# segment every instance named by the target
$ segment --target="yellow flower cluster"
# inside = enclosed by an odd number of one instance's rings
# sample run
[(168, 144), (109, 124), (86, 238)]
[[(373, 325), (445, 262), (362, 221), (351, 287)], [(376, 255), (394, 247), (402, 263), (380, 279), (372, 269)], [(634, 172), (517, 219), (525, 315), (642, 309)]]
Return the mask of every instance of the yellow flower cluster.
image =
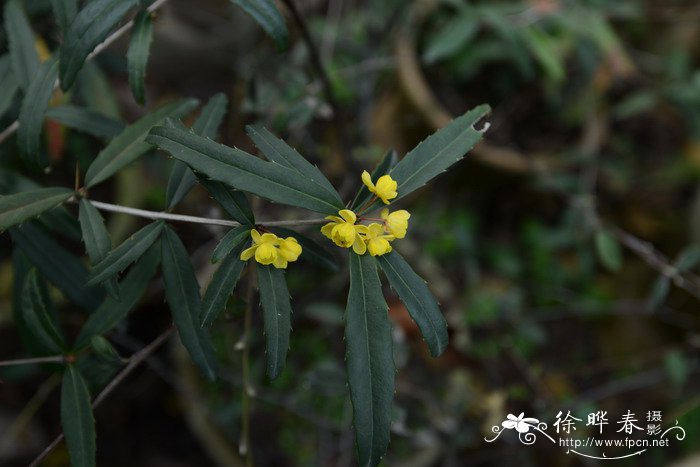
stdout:
[[(321, 233), (331, 240), (337, 245), (344, 248), (352, 248), (356, 254), (362, 255), (368, 252), (373, 256), (380, 256), (392, 251), (391, 241), (405, 237), (407, 231), (410, 214), (406, 209), (392, 212), (385, 208), (381, 212), (381, 219), (368, 219), (372, 220), (381, 220), (381, 223), (374, 222), (368, 225), (358, 224), (355, 212), (345, 209), (339, 211), (339, 216), (330, 216), (326, 217), (330, 222), (321, 228)], [(369, 203), (378, 198), (382, 200), (385, 204), (389, 204), (389, 200), (397, 196), (397, 182), (388, 175), (381, 176), (375, 185), (372, 181), (369, 173), (365, 171), (362, 175), (363, 182), (375, 196)]]
[(246, 261), (254, 256), (256, 261), (261, 264), (266, 265), (272, 264), (278, 269), (287, 267), (288, 263), (296, 261), (302, 252), (302, 248), (294, 237), (281, 238), (274, 234), (270, 233), (264, 233), (261, 235), (256, 229), (252, 229), (250, 233), (253, 241), (253, 245), (242, 252), (240, 258), (241, 260)]

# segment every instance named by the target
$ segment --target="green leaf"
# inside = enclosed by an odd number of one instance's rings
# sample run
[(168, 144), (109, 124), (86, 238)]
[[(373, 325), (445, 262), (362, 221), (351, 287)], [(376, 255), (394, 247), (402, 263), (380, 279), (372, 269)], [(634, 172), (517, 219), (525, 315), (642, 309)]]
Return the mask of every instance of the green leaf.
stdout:
[(240, 260), (240, 254), (247, 243), (248, 234), (243, 238), (239, 238), (239, 241), (221, 263), (219, 267), (214, 274), (209, 284), (202, 300), (201, 320), (201, 327), (209, 326), (219, 315), (225, 308), (228, 300), (234, 290), (246, 263)]
[(153, 126), (161, 124), (168, 117), (178, 118), (184, 116), (197, 106), (197, 101), (192, 99), (184, 99), (169, 103), (146, 115), (134, 123), (128, 126), (101, 151), (86, 172), (86, 186), (91, 187), (107, 179), (124, 167), (151, 149), (151, 145), (144, 141), (145, 137)]
[(4, 22), (9, 44), (9, 50), (14, 74), (22, 89), (26, 92), (30, 83), (36, 75), (40, 64), (39, 57), (35, 47), (35, 37), (28, 20), (19, 0), (10, 0), (5, 4), (4, 11)]
[(110, 252), (94, 266), (94, 268), (86, 285), (94, 285), (102, 282), (116, 275), (143, 255), (160, 236), (164, 225), (163, 221), (157, 221), (145, 226), (120, 245)]
[(12, 69), (12, 64), (9, 54), (6, 54), (0, 57), (0, 117), (2, 117), (12, 103), (19, 87), (19, 84), (15, 75)]
[(391, 170), (390, 174), (398, 184), (398, 197), (391, 201), (394, 202), (421, 187), (462, 158), (481, 138), (486, 128), (477, 131), (473, 126), (490, 111), (490, 107), (486, 105), (481, 105), (453, 121), (430, 136), (411, 151)]
[(33, 76), (22, 103), (18, 119), (19, 123), (17, 134), (17, 143), (22, 156), (37, 168), (45, 169), (48, 164), (45, 154), (41, 153), (40, 140), (45, 114), (52, 96), (58, 68), (58, 64), (55, 57), (41, 64), (35, 76)]
[[(379, 178), (389, 172), (398, 162), (398, 156), (395, 150), (391, 149), (384, 157), (371, 174), (372, 181), (376, 183)], [(371, 199), (372, 194), (367, 187), (364, 182), (350, 206), (350, 210), (355, 210), (360, 208)]]
[(598, 230), (595, 235), (595, 245), (599, 260), (609, 271), (616, 272), (622, 267), (622, 250), (616, 238), (612, 234), (605, 230)]
[[(193, 131), (198, 135), (212, 139), (216, 139), (216, 135), (225, 115), (228, 104), (228, 100), (224, 93), (219, 93), (212, 97), (205, 106), (192, 127)], [(166, 190), (166, 204), (168, 209), (174, 208), (186, 195), (196, 182), (196, 177), (189, 167), (182, 161), (176, 160), (173, 166), (168, 182)]]
[(79, 370), (73, 365), (67, 365), (63, 378), (61, 396), (61, 424), (64, 433), (72, 467), (86, 467), (95, 466), (96, 445), (95, 440), (95, 425), (92, 411), (90, 395), (85, 381)]
[(108, 363), (118, 364), (122, 364), (122, 358), (108, 340), (101, 336), (97, 335), (91, 338), (91, 346), (96, 355), (102, 360)]
[(0, 232), (14, 225), (19, 224), (29, 219), (37, 216), (63, 203), (73, 195), (73, 190), (60, 187), (52, 187), (48, 188), (40, 188), (29, 191), (25, 191), (10, 195), (0, 195)]
[(293, 230), (280, 227), (274, 227), (269, 230), (279, 236), (291, 236), (297, 239), (302, 248), (301, 259), (309, 261), (327, 269), (332, 272), (338, 271), (339, 267), (335, 259), (331, 253), (316, 242), (308, 237)]
[(40, 278), (36, 269), (32, 269), (26, 277), (22, 293), (22, 304), (21, 308), (23, 320), (32, 337), (39, 345), (43, 349), (48, 353), (54, 354), (61, 353), (65, 347), (65, 343), (64, 338), (52, 319), (49, 313), (49, 298), (44, 285), (40, 282)]
[[(90, 262), (93, 266), (103, 260), (108, 254), (112, 248), (111, 240), (103, 219), (98, 210), (87, 199), (81, 198), (79, 206), (79, 220), (82, 234), (82, 238), (85, 244), (87, 253), (90, 259)], [(116, 278), (112, 278), (104, 283), (108, 291), (112, 296), (118, 296), (118, 287)]]
[(247, 134), (269, 160), (294, 170), (307, 180), (315, 184), (324, 189), (334, 197), (338, 202), (342, 203), (340, 196), (325, 176), (321, 173), (319, 169), (281, 139), (277, 138), (270, 132), (261, 125), (252, 126), (248, 125), (246, 129)]
[(85, 346), (89, 343), (92, 336), (107, 333), (123, 320), (139, 301), (146, 290), (151, 280), (156, 273), (161, 257), (161, 244), (157, 241), (149, 249), (134, 265), (119, 284), (119, 297), (107, 297), (99, 307), (87, 320), (77, 337), (75, 346), (79, 349)]
[(240, 7), (258, 23), (273, 40), (276, 46), (280, 50), (287, 48), (288, 38), (288, 31), (282, 15), (277, 8), (273, 0), (233, 0), (231, 1)]
[(143, 105), (145, 101), (145, 78), (150, 46), (152, 41), (152, 20), (150, 12), (145, 8), (139, 12), (134, 21), (134, 25), (131, 34), (127, 58), (129, 81), (133, 96), (138, 103)]
[(171, 153), (174, 157), (187, 163), (194, 170), (232, 187), (278, 202), (328, 214), (336, 214), (344, 205), (317, 185), (310, 184), (295, 171), (275, 163), (266, 162), (243, 151), (222, 145), (188, 132), (173, 128), (157, 127), (150, 131), (147, 141)]
[(453, 19), (444, 27), (439, 30), (429, 41), (423, 56), (424, 61), (428, 64), (434, 63), (442, 59), (451, 57), (458, 53), (460, 49), (469, 43), (475, 36), (479, 28), (479, 18), (473, 11), (467, 10), (457, 16)]
[(87, 276), (87, 271), (81, 262), (33, 223), (25, 223), (9, 230), (14, 242), (18, 245), (32, 263), (38, 268), (42, 275), (57, 287), (71, 301), (85, 310), (91, 312), (97, 308), (102, 301), (103, 295), (100, 289), (86, 287), (85, 283)]
[(388, 308), (383, 297), (375, 260), (372, 256), (350, 253), (350, 288), (345, 316), (346, 362), (353, 412), (354, 425), (359, 456), (359, 465), (364, 466), (374, 466), (379, 463), (387, 448), (390, 437), (391, 407), (394, 390), (395, 367), (393, 361), (391, 327), (388, 316)]
[(232, 219), (246, 226), (252, 227), (255, 221), (251, 207), (245, 195), (239, 191), (228, 187), (222, 183), (210, 180), (200, 179), (200, 183), (209, 193)]
[(700, 262), (700, 246), (692, 244), (683, 249), (678, 255), (674, 263), (674, 267), (681, 272), (686, 272), (696, 267)]
[(93, 0), (80, 11), (70, 25), (64, 37), (64, 43), (60, 50), (60, 68), (61, 88), (65, 91), (71, 87), (89, 54), (101, 43), (126, 15), (141, 0)]
[(77, 0), (51, 0), (51, 3), (56, 21), (56, 22), (60, 29), (64, 34), (68, 31), (69, 27), (76, 15), (78, 10), (78, 4)]
[(393, 251), (387, 254), (377, 257), (379, 263), (391, 285), (397, 293), (420, 330), (433, 356), (437, 357), (444, 351), (448, 343), (447, 324), (440, 311), (437, 301), (430, 291), (425, 281), (412, 270), (410, 266), (397, 251)]
[(225, 257), (229, 255), (230, 252), (244, 241), (250, 237), (250, 226), (241, 226), (232, 229), (227, 232), (217, 245), (212, 253), (211, 262), (216, 263)]
[(165, 286), (165, 294), (170, 307), (174, 322), (183, 344), (188, 351), (195, 364), (212, 380), (216, 377), (216, 363), (213, 349), (209, 336), (199, 327), (201, 305), (200, 301), (199, 288), (187, 251), (175, 232), (166, 226), (162, 243), (163, 274)]
[(56, 121), (67, 127), (89, 134), (98, 138), (111, 139), (123, 131), (125, 127), (123, 123), (119, 121), (106, 116), (96, 111), (86, 108), (69, 105), (64, 105), (49, 108), (46, 113), (46, 117)]
[(652, 311), (657, 310), (664, 302), (667, 298), (670, 291), (671, 281), (667, 276), (662, 275), (657, 278), (652, 287), (647, 300), (647, 307)]
[(258, 283), (260, 294), (260, 298), (263, 310), (264, 326), (266, 339), (267, 374), (270, 379), (278, 378), (284, 368), (287, 353), (289, 346), (289, 339), (291, 328), (291, 312), (290, 298), (283, 270), (278, 269), (271, 265), (260, 265), (258, 267)]

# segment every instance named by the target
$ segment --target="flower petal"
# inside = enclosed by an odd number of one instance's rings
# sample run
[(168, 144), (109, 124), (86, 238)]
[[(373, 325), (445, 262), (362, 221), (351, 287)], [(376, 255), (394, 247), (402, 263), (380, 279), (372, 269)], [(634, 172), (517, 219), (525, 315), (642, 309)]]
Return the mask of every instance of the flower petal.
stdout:
[(246, 249), (241, 253), (240, 258), (242, 261), (246, 261), (250, 259), (255, 253), (255, 251), (258, 247), (258, 245), (254, 245)]

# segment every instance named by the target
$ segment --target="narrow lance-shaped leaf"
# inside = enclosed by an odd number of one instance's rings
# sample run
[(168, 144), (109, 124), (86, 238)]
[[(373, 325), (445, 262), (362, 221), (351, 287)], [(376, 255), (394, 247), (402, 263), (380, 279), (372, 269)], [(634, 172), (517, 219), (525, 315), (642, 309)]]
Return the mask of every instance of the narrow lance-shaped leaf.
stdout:
[(23, 320), (32, 336), (39, 346), (47, 352), (55, 354), (64, 351), (65, 343), (63, 336), (51, 318), (48, 309), (48, 297), (45, 289), (43, 289), (40, 283), (40, 278), (36, 269), (32, 269), (27, 276), (24, 285), (22, 295), (22, 314)]
[(272, 379), (278, 378), (284, 368), (289, 344), (289, 339), (291, 328), (291, 311), (290, 298), (283, 270), (278, 269), (271, 265), (258, 265), (258, 283), (263, 313), (266, 343), (267, 376)]
[(288, 31), (283, 17), (277, 8), (273, 0), (232, 0), (235, 4), (239, 6), (257, 22), (273, 40), (279, 50), (286, 48), (288, 40)]
[(443, 172), (453, 164), (462, 158), (481, 138), (488, 125), (481, 130), (476, 130), (473, 126), (490, 111), (489, 105), (481, 105), (453, 121), (430, 136), (411, 151), (391, 170), (390, 174), (398, 184), (398, 196), (393, 202), (409, 194), (424, 185), (433, 178)]
[(164, 225), (162, 221), (156, 221), (144, 227), (109, 253), (100, 261), (95, 265), (87, 285), (94, 285), (102, 282), (116, 275), (143, 255), (160, 236)]
[(243, 238), (240, 238), (238, 242), (221, 263), (212, 278), (209, 284), (202, 300), (201, 320), (201, 326), (204, 327), (210, 325), (226, 307), (226, 303), (233, 292), (243, 270), (245, 266), (245, 262), (240, 260), (240, 254), (244, 247), (248, 244), (247, 235)]
[[(382, 176), (386, 174), (397, 164), (398, 156), (395, 150), (390, 150), (373, 171), (371, 174), (371, 178), (374, 183)], [(368, 188), (363, 184), (351, 204), (350, 209), (355, 210), (360, 208), (371, 199), (372, 195)]]
[(37, 267), (44, 277), (56, 286), (71, 301), (90, 313), (97, 308), (103, 299), (103, 292), (99, 289), (85, 286), (87, 271), (80, 260), (79, 260), (33, 223), (29, 222), (19, 227), (10, 228), (10, 233), (13, 240), (21, 249), (30, 261)]
[(144, 139), (152, 127), (160, 124), (168, 117), (179, 118), (190, 112), (197, 104), (197, 100), (187, 99), (169, 103), (144, 116), (140, 119), (127, 127), (106, 146), (98, 155), (86, 172), (86, 186), (91, 187), (107, 179), (122, 168), (148, 151), (151, 147)]
[(45, 169), (49, 162), (41, 151), (41, 142), (40, 138), (46, 111), (53, 92), (58, 69), (58, 63), (54, 57), (41, 64), (36, 74), (32, 78), (21, 107), (18, 120), (19, 124), (17, 139), (19, 149), (23, 157), (34, 166), (41, 169)]
[(394, 390), (395, 367), (393, 361), (391, 327), (388, 316), (388, 309), (383, 296), (374, 258), (369, 255), (360, 256), (350, 252), (350, 286), (345, 319), (346, 357), (347, 371), (352, 404), (354, 425), (359, 456), (359, 465), (364, 466), (374, 466), (379, 463), (387, 448), (390, 436), (391, 407)]
[(56, 121), (67, 127), (89, 134), (98, 138), (110, 139), (114, 137), (124, 130), (125, 125), (121, 122), (91, 109), (68, 105), (64, 105), (49, 108), (46, 113), (46, 117)]
[(90, 342), (92, 349), (98, 358), (108, 363), (118, 365), (122, 363), (123, 361), (120, 355), (107, 339), (98, 335), (92, 337)]
[(244, 225), (253, 226), (255, 221), (251, 206), (246, 197), (242, 192), (228, 187), (222, 183), (210, 180), (200, 179), (202, 185), (231, 218), (239, 222)]
[(119, 297), (107, 297), (86, 322), (77, 337), (75, 346), (78, 350), (89, 344), (92, 336), (106, 333), (112, 329), (128, 315), (143, 295), (156, 272), (161, 258), (161, 243), (155, 242), (149, 249), (134, 265), (119, 284)]
[(246, 126), (246, 132), (256, 145), (270, 161), (278, 163), (296, 171), (308, 181), (313, 183), (324, 189), (340, 202), (342, 201), (338, 193), (318, 168), (307, 160), (293, 148), (260, 125)]
[(31, 81), (33, 80), (39, 67), (39, 57), (35, 47), (35, 38), (28, 20), (19, 0), (10, 0), (5, 4), (4, 11), (4, 16), (5, 32), (7, 33), (9, 44), (9, 48), (14, 74), (23, 90), (27, 90)]
[(185, 162), (196, 171), (232, 187), (281, 203), (328, 214), (336, 214), (344, 205), (325, 190), (304, 180), (297, 172), (281, 165), (264, 161), (243, 151), (225, 146), (185, 131), (174, 128), (157, 127), (150, 131), (147, 141), (169, 152), (176, 158)]
[(95, 425), (92, 411), (90, 395), (85, 381), (79, 370), (72, 364), (67, 366), (63, 378), (61, 396), (61, 425), (65, 436), (72, 467), (91, 467), (95, 466), (96, 445), (95, 440)]
[(78, 10), (78, 4), (77, 0), (50, 0), (56, 21), (60, 29), (64, 34), (68, 31), (69, 27), (76, 15)]
[(242, 243), (246, 239), (250, 238), (250, 226), (241, 226), (229, 230), (219, 242), (212, 253), (211, 262), (216, 263), (225, 257), (228, 256), (231, 251)]
[(0, 117), (2, 117), (11, 105), (19, 87), (19, 84), (12, 68), (11, 58), (8, 53), (0, 57)]
[(65, 35), (60, 58), (60, 69), (61, 87), (65, 91), (70, 88), (88, 56), (100, 42), (104, 41), (114, 27), (123, 19), (133, 6), (138, 4), (140, 0), (93, 0), (80, 11), (70, 25)]
[(427, 343), (432, 355), (436, 357), (442, 353), (448, 344), (447, 324), (440, 311), (437, 301), (429, 290), (425, 281), (412, 270), (410, 266), (397, 251), (393, 251), (387, 254), (377, 257), (379, 263), (391, 285), (397, 293), (418, 326)]
[[(81, 227), (82, 237), (91, 264), (94, 265), (103, 260), (108, 254), (112, 248), (111, 240), (103, 219), (98, 210), (87, 199), (81, 198), (79, 206), (79, 222)], [(116, 279), (114, 277), (105, 282), (105, 287), (112, 296), (118, 296), (118, 287)]]
[[(192, 127), (192, 130), (197, 134), (204, 137), (212, 139), (216, 139), (216, 135), (225, 115), (228, 104), (228, 100), (225, 94), (220, 93), (213, 96), (204, 107)], [(173, 165), (166, 189), (166, 204), (168, 209), (174, 208), (185, 196), (196, 182), (196, 176), (188, 166), (180, 160), (176, 160)]]
[(339, 269), (337, 262), (331, 253), (312, 239), (293, 230), (280, 227), (274, 227), (269, 230), (279, 236), (287, 237), (291, 236), (295, 238), (302, 247), (302, 251), (300, 259), (309, 261), (334, 272)]
[(163, 265), (162, 269), (165, 286), (165, 292), (175, 324), (183, 344), (188, 351), (195, 364), (212, 380), (216, 377), (216, 363), (213, 348), (209, 337), (200, 327), (200, 312), (201, 308), (199, 288), (187, 251), (175, 232), (166, 226), (162, 242), (162, 257)]
[(616, 238), (609, 232), (605, 230), (598, 230), (595, 234), (595, 244), (598, 257), (602, 264), (610, 271), (615, 272), (621, 268), (622, 264), (622, 250)]
[(60, 187), (52, 187), (48, 188), (40, 188), (9, 195), (0, 195), (0, 232), (10, 227), (21, 223), (63, 203), (73, 195), (73, 191), (69, 189)]
[(152, 19), (150, 14), (147, 9), (142, 9), (135, 18), (127, 54), (127, 59), (129, 82), (134, 98), (139, 104), (143, 105), (145, 100), (145, 78), (150, 46), (152, 41)]

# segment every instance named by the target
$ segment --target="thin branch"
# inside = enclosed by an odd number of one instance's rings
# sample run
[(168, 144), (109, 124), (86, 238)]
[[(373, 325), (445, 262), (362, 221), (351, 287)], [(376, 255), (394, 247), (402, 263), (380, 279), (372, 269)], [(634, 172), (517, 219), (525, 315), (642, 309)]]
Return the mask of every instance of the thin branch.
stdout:
[(54, 355), (56, 356), (51, 356), (19, 359), (0, 361), (0, 367), (8, 366), (23, 365), (35, 364), (44, 363), (62, 363), (65, 361), (65, 357), (62, 355)]
[[(175, 328), (171, 326), (147, 346), (129, 358), (129, 362), (117, 375), (99, 394), (94, 400), (92, 404), (93, 409), (97, 408), (116, 387), (130, 374), (153, 353), (170, 337)], [(60, 443), (65, 436), (62, 432), (53, 440), (51, 444), (44, 449), (32, 462), (28, 467), (37, 467)]]
[[(123, 26), (114, 32), (95, 48), (91, 54), (89, 54), (86, 60), (90, 60), (107, 48), (132, 29), (134, 25), (134, 20), (132, 19)], [(19, 124), (18, 120), (16, 120), (0, 133), (0, 143), (3, 142), (18, 130)], [(169, 0), (157, 0), (148, 7), (148, 11), (152, 13), (165, 4)], [(57, 79), (54, 84), (54, 89), (58, 88), (59, 84), (59, 80)]]

